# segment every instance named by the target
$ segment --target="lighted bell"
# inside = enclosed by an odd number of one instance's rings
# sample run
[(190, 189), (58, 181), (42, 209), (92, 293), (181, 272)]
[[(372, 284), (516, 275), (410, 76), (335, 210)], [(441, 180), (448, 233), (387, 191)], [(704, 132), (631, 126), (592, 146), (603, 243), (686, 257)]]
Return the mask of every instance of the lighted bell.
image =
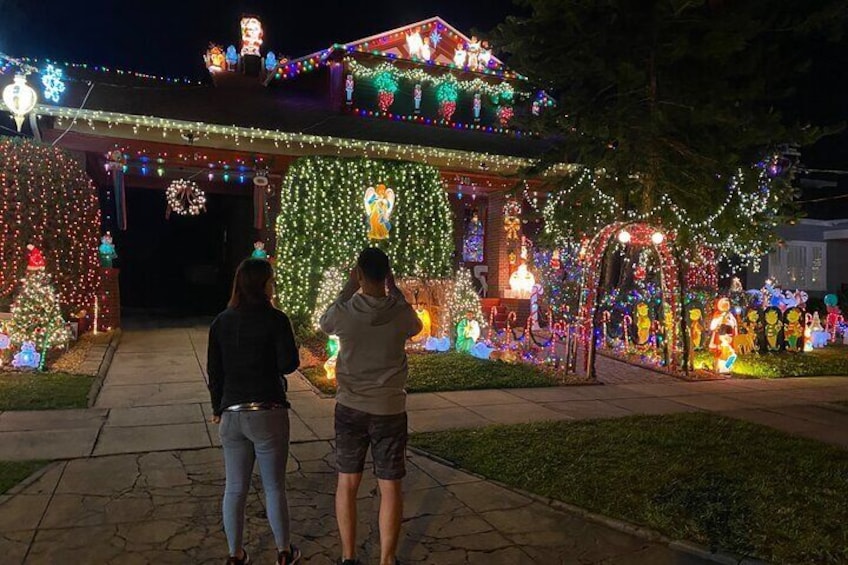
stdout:
[(8, 85), (3, 89), (2, 98), (5, 105), (11, 111), (18, 130), (20, 132), (24, 121), (24, 117), (34, 109), (38, 99), (36, 91), (26, 83), (25, 75), (18, 74), (13, 78), (13, 83)]
[(661, 232), (657, 231), (658, 232), (654, 232), (651, 236), (651, 240), (654, 245), (661, 245), (664, 240), (664, 236)]
[(617, 238), (620, 243), (625, 244), (629, 243), (631, 240), (631, 234), (626, 230), (621, 230), (618, 234)]

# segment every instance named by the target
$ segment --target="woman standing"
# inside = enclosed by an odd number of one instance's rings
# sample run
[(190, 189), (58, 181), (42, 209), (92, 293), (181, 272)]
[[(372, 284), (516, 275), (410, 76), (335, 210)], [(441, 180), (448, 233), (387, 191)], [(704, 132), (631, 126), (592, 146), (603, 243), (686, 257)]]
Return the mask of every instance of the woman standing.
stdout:
[(266, 501), (267, 514), (277, 547), (277, 564), (286, 565), (298, 562), (302, 554), (291, 542), (289, 510), (286, 494), (285, 477), (290, 434), (285, 375), (298, 368), (299, 358), (290, 321), (285, 314), (272, 306), (273, 286), (271, 265), (264, 259), (247, 259), (238, 267), (228, 308), (216, 317), (210, 329), (208, 351), (207, 370), (215, 423), (219, 423), (225, 463), (226, 483), (223, 501), (223, 523), (229, 547), (228, 565), (246, 565), (251, 562), (243, 544), (245, 504), (254, 462), (258, 460)]

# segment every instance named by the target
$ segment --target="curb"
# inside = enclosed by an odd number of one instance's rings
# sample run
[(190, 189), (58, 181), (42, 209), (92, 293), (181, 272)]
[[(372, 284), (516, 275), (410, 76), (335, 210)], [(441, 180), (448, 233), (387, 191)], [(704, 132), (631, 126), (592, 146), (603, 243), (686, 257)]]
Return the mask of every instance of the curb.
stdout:
[(23, 491), (26, 488), (38, 480), (57, 464), (61, 464), (61, 461), (46, 461), (43, 466), (21, 481), (10, 488), (0, 496), (0, 506), (9, 499)]
[(96, 377), (89, 391), (87, 398), (87, 404), (88, 408), (93, 407), (101, 390), (115, 353), (120, 341), (122, 334), (122, 330), (118, 328), (114, 330), (107, 348), (99, 367)]
[(412, 446), (407, 446), (409, 451), (438, 463), (463, 472), (535, 501), (564, 512), (575, 515), (588, 521), (603, 525), (615, 530), (655, 543), (663, 545), (670, 549), (691, 555), (706, 560), (725, 565), (768, 565), (767, 562), (722, 551), (712, 551), (708, 548), (686, 540), (674, 540), (657, 531), (626, 521), (595, 513), (584, 508), (555, 499), (542, 496), (509, 485), (463, 468), (455, 463), (423, 450)]

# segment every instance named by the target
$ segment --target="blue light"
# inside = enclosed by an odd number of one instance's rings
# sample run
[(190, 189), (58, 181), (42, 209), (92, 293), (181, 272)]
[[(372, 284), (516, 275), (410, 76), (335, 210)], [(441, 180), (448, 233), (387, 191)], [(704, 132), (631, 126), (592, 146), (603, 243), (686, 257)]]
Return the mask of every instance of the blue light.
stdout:
[(42, 83), (44, 87), (44, 94), (45, 98), (57, 104), (66, 88), (63, 78), (63, 70), (55, 67), (51, 64), (46, 67), (42, 73)]

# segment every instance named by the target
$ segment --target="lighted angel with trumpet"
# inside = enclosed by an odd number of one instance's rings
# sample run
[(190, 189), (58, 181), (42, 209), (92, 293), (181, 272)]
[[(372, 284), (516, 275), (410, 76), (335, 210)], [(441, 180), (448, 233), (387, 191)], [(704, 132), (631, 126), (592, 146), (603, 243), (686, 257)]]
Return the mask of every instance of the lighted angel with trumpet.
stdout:
[(379, 184), (375, 187), (370, 187), (366, 190), (364, 198), (364, 204), (366, 215), (368, 216), (370, 229), (368, 238), (372, 240), (383, 240), (388, 238), (392, 226), (390, 218), (395, 206), (396, 197), (394, 191), (383, 184)]

